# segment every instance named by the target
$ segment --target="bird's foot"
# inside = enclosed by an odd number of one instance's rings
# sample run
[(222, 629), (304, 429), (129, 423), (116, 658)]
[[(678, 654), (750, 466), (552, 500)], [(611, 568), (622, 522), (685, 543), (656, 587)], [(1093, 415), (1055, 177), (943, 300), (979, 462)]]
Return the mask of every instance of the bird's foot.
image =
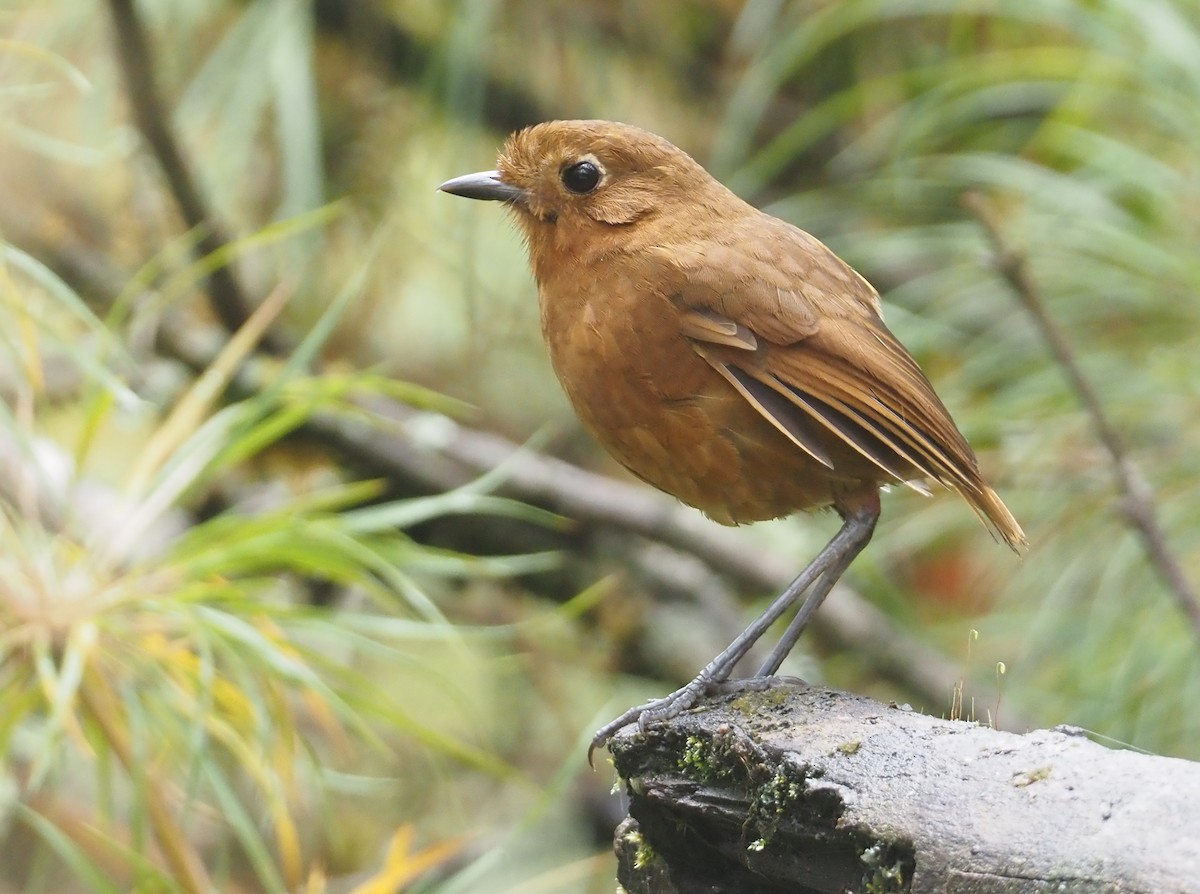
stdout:
[(593, 767), (593, 755), (595, 750), (605, 745), (614, 735), (627, 726), (637, 723), (639, 730), (645, 730), (650, 724), (671, 719), (692, 708), (705, 696), (711, 694), (731, 694), (763, 691), (782, 681), (804, 684), (803, 680), (793, 677), (760, 676), (730, 680), (709, 680), (702, 674), (680, 689), (666, 696), (631, 708), (599, 729), (594, 735), (588, 750), (588, 764)]
[(646, 729), (649, 724), (673, 718), (695, 706), (719, 681), (709, 680), (702, 674), (682, 688), (664, 697), (631, 708), (599, 729), (594, 735), (588, 750), (588, 764), (593, 767), (593, 754), (596, 749), (602, 747), (620, 730), (636, 722), (640, 731)]
[(762, 692), (774, 685), (777, 678), (769, 676), (756, 676), (722, 681), (712, 686), (709, 692), (714, 695), (738, 695), (753, 692)]
[(751, 692), (762, 692), (778, 685), (799, 685), (807, 687), (807, 682), (800, 677), (785, 675), (757, 675), (757, 676), (727, 680), (712, 684), (708, 690), (710, 694), (730, 695)]

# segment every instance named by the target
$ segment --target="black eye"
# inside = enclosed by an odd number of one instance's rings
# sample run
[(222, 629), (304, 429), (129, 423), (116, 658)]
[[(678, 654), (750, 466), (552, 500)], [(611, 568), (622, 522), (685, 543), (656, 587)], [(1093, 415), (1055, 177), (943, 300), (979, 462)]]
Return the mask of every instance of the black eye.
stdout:
[(601, 180), (601, 171), (598, 165), (590, 161), (581, 161), (564, 169), (560, 175), (563, 184), (570, 191), (577, 194), (586, 194), (595, 189)]

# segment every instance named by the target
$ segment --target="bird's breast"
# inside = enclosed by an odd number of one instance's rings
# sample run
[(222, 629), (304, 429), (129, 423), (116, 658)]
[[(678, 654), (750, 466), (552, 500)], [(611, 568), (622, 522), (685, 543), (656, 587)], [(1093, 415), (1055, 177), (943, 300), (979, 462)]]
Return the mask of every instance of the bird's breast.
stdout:
[(669, 295), (654, 289), (632, 272), (613, 268), (604, 273), (569, 277), (566, 281), (540, 280), (540, 295), (543, 332), (557, 376), (583, 424), (613, 457), (638, 477), (726, 524), (778, 517), (833, 501), (833, 490), (822, 470), (787, 441), (696, 353), (681, 331), (678, 312)]

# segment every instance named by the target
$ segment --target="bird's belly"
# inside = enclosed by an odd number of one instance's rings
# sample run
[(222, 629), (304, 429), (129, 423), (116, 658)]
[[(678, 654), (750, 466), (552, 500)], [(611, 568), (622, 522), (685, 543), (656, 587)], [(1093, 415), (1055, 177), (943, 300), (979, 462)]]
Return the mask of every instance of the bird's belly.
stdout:
[(613, 457), (638, 477), (727, 525), (786, 516), (794, 511), (830, 505), (843, 482), (785, 438), (695, 352), (682, 336), (649, 342), (629, 332), (625, 341), (585, 328), (572, 333), (578, 337), (562, 340), (551, 356), (559, 379), (583, 424)]
[(609, 452), (638, 477), (724, 524), (737, 524), (785, 516), (799, 510), (829, 505), (834, 500), (835, 484), (820, 467), (761, 420), (748, 406), (744, 412), (740, 407), (725, 420), (713, 417), (711, 404), (707, 413), (694, 406), (665, 406), (651, 424), (633, 424), (620, 429), (592, 429)]

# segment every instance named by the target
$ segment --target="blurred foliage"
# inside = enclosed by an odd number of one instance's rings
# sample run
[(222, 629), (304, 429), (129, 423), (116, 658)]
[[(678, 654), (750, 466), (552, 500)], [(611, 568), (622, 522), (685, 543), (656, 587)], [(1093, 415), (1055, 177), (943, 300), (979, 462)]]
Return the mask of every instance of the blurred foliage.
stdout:
[[(920, 359), (1034, 544), (1019, 563), (990, 543), (958, 500), (889, 494), (878, 539), (853, 569), (852, 583), (964, 665), (961, 714), (1080, 725), (1142, 748), (1200, 759), (1200, 649), (1123, 518), (1109, 462), (1041, 337), (992, 268), (986, 234), (960, 201), (968, 190), (985, 194), (1154, 488), (1171, 549), (1200, 581), (1200, 343), (1200, 9), (1185, 0), (685, 0), (657, 4), (465, 0), (145, 0), (135, 6), (153, 35), (158, 83), (208, 204), (237, 239), (226, 257), (195, 260), (171, 200), (129, 117), (103, 4), (18, 0), (0, 11), (0, 506), (0, 891), (611, 890), (611, 859), (585, 808), (608, 780), (582, 780), (581, 738), (621, 701), (613, 687), (661, 692), (665, 683), (620, 681), (603, 668), (623, 608), (588, 613), (611, 588), (576, 577), (580, 595), (557, 603), (531, 581), (555, 559), (450, 549), (422, 539), (431, 526), (485, 526), (560, 522), (489, 494), (492, 478), (446, 495), (406, 495), (350, 475), (337, 456), (294, 435), (318, 412), (360, 418), (358, 398), (377, 393), (456, 416), (471, 402), (471, 422), (524, 438), (548, 424), (554, 450), (612, 471), (577, 428), (543, 356), (522, 245), (496, 209), (434, 194), (446, 177), (489, 166), (505, 130), (546, 117), (611, 117), (646, 126), (688, 149), (747, 199), (818, 234), (882, 289), (891, 326)], [(211, 264), (231, 262), (251, 293), (301, 347), (274, 366), (273, 387), (247, 395), (225, 386), (254, 343), (247, 330), (198, 372), (160, 350), (160, 330), (212, 328), (201, 283)], [(745, 532), (802, 557), (818, 538), (805, 518)], [(852, 653), (804, 669), (856, 689), (890, 692), (887, 682), (864, 679)]]

